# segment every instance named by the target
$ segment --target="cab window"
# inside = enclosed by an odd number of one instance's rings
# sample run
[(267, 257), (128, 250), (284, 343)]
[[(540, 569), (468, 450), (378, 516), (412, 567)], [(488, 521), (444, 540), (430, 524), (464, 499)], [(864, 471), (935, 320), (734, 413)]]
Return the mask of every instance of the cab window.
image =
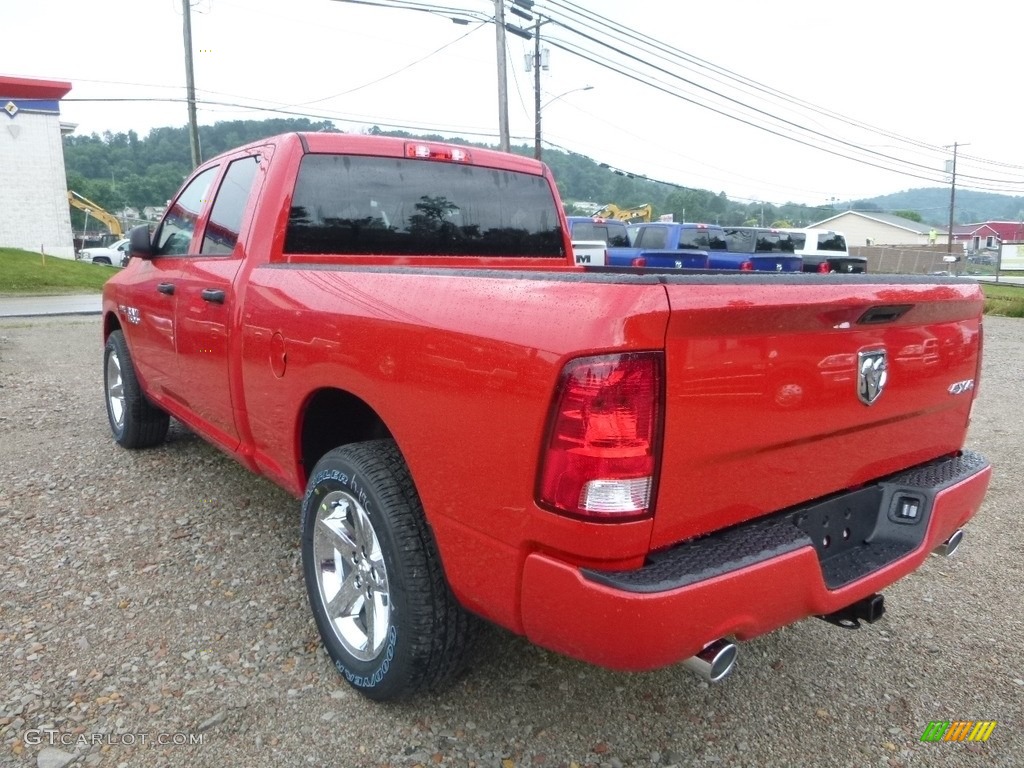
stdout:
[(243, 215), (249, 199), (259, 160), (255, 155), (231, 162), (217, 193), (205, 231), (200, 252), (205, 255), (231, 255), (238, 238)]
[(189, 252), (191, 240), (201, 211), (207, 199), (212, 184), (219, 168), (215, 166), (204, 171), (194, 178), (184, 189), (165, 216), (156, 239), (157, 244), (155, 256), (185, 255)]

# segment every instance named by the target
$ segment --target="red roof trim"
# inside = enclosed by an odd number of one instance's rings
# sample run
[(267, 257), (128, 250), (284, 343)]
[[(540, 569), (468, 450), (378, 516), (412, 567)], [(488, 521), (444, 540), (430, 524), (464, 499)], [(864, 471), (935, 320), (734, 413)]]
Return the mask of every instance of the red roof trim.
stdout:
[(0, 75), (0, 98), (15, 99), (25, 99), (58, 100), (62, 98), (71, 90), (72, 86), (70, 82), (4, 76)]

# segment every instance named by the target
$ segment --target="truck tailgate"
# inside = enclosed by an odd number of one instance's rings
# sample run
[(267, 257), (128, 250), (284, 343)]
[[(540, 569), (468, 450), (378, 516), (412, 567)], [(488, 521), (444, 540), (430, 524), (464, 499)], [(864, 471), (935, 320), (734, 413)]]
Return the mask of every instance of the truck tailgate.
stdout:
[(773, 280), (665, 281), (672, 312), (666, 338), (666, 399), (664, 449), (651, 547), (658, 548), (862, 484), (959, 449), (965, 437), (980, 359), (982, 297), (978, 285), (966, 281), (928, 282), (887, 276), (886, 284), (873, 284), (857, 277), (831, 279), (799, 275)]

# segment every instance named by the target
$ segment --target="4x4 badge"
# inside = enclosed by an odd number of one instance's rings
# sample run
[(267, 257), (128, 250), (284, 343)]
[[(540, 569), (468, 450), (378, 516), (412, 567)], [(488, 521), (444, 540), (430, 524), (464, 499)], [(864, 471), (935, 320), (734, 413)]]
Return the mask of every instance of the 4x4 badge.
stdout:
[(887, 379), (887, 352), (883, 349), (858, 353), (858, 398), (867, 405), (873, 404), (883, 392)]

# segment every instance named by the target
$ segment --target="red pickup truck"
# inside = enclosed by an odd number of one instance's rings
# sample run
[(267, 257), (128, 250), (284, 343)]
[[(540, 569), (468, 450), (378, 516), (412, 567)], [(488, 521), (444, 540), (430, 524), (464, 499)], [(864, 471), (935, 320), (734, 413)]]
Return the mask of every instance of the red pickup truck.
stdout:
[(880, 590), (916, 569), (932, 551), (951, 551), (983, 500), (992, 470), (984, 457), (963, 448), (981, 367), (982, 297), (977, 283), (957, 278), (864, 275), (611, 273), (577, 268), (557, 190), (547, 167), (531, 159), (480, 149), (390, 138), (331, 134), (291, 134), (255, 143), (207, 161), (186, 182), (151, 238), (145, 227), (131, 232), (131, 263), (105, 284), (103, 325), (106, 404), (114, 439), (128, 449), (161, 443), (171, 415), (243, 464), (300, 497), (303, 568), (310, 603), (326, 649), (347, 681), (371, 699), (390, 699), (438, 686), (459, 669), (481, 616), (552, 650), (614, 669), (641, 670), (682, 662), (712, 680), (728, 673), (740, 641), (816, 614), (848, 627), (882, 615)]

